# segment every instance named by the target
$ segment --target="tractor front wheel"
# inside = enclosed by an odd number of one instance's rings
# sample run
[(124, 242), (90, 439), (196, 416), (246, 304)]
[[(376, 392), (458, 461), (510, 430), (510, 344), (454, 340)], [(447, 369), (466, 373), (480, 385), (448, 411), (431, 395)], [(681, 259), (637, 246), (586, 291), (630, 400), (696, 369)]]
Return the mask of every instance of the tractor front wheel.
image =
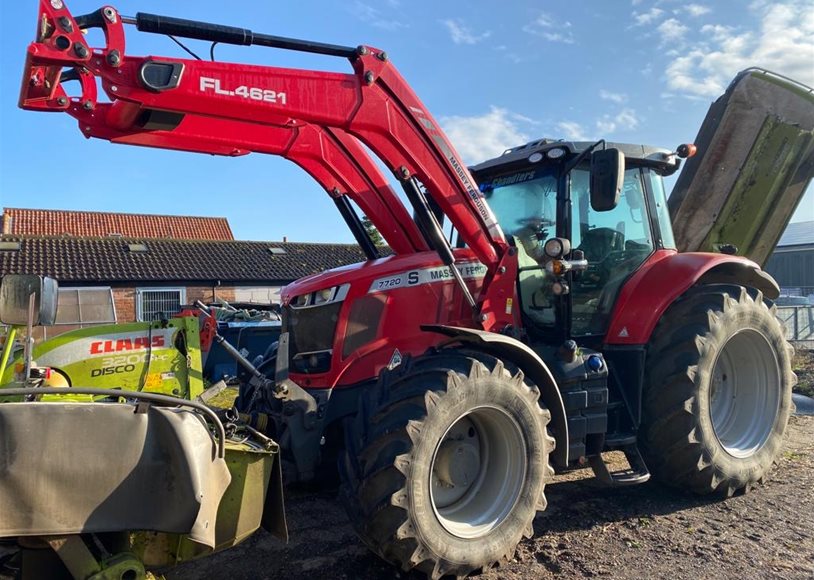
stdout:
[(521, 373), (512, 376), (499, 361), (479, 356), (473, 357), (444, 352), (406, 361), (400, 368), (385, 374), (365, 399), (349, 431), (343, 469), (343, 493), (350, 518), (363, 541), (382, 558), (406, 570), (417, 569), (434, 578), (449, 574), (460, 577), (511, 556), (523, 535), (532, 536), (532, 523), (537, 511), (545, 508), (544, 485), (552, 472), (547, 459), (555, 441), (545, 433), (550, 414), (538, 404), (539, 390), (525, 382)]
[(737, 286), (712, 285), (693, 289), (669, 309), (656, 328), (647, 353), (646, 384), (643, 402), (642, 448), (647, 462), (656, 477), (664, 482), (702, 494), (715, 493), (729, 496), (762, 480), (779, 454), (790, 411), (791, 391), (795, 378), (790, 365), (793, 349), (785, 340), (784, 329), (760, 292)]

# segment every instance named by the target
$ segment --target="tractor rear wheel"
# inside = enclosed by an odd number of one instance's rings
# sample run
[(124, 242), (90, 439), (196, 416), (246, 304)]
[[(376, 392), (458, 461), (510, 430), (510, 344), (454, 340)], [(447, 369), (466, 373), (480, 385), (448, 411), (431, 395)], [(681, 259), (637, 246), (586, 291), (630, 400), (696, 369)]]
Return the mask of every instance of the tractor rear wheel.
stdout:
[(362, 540), (379, 556), (405, 570), (416, 569), (434, 578), (449, 574), (460, 577), (511, 556), (520, 540), (533, 534), (532, 523), (537, 511), (545, 508), (544, 485), (553, 472), (547, 460), (555, 442), (545, 431), (551, 414), (538, 404), (539, 390), (524, 381), (522, 373), (510, 374), (500, 361), (480, 355), (469, 356), (445, 351), (409, 360), (393, 371), (385, 373), (360, 404), (360, 411), (348, 428), (342, 492), (349, 515)]
[(738, 286), (712, 285), (693, 289), (667, 311), (654, 332), (647, 354), (641, 442), (646, 461), (657, 478), (666, 483), (702, 494), (714, 493), (729, 496), (762, 480), (779, 454), (790, 411), (791, 388), (796, 380), (790, 365), (793, 349), (786, 341), (783, 327), (760, 292)]

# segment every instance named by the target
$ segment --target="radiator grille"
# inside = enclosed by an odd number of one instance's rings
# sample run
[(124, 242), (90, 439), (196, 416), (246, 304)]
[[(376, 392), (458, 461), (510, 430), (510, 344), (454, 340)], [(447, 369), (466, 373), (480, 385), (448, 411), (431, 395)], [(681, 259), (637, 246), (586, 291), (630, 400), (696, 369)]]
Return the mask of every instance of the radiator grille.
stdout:
[[(289, 360), (292, 371), (305, 373), (326, 372), (330, 366), (330, 351), (333, 345), (339, 313), (343, 303), (338, 301), (320, 306), (305, 308), (293, 308), (287, 305), (283, 310), (283, 329), (289, 333)], [(309, 353), (324, 353), (318, 357), (307, 356)]]

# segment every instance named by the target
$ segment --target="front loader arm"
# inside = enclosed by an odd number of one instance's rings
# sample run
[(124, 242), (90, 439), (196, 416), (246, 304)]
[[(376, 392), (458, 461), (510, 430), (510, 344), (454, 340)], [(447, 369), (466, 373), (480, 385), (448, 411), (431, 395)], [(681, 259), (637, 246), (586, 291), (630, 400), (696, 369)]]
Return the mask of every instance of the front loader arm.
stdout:
[(80, 128), (86, 136), (104, 139), (117, 143), (228, 156), (239, 156), (254, 152), (281, 156), (299, 165), (315, 179), (339, 205), (344, 195), (352, 199), (371, 220), (396, 254), (429, 250), (419, 231), (383, 175), (361, 146), (358, 141), (340, 130), (308, 125), (284, 127), (186, 115), (174, 127), (171, 119), (147, 112), (134, 103), (119, 100), (112, 103), (98, 103), (92, 109), (79, 102), (72, 103), (67, 112), (78, 120)]
[[(122, 17), (109, 5), (91, 15), (74, 19), (63, 3), (40, 0), (39, 35), (29, 48), (26, 73), (20, 103), (23, 108), (66, 111), (75, 102), (95, 108), (94, 95), (85, 95), (74, 102), (58, 84), (61, 67), (74, 68), (82, 78), (89, 74), (100, 79), (103, 89), (112, 100), (130, 101), (145, 109), (268, 125), (295, 127), (307, 124), (340, 129), (354, 135), (374, 151), (401, 180), (416, 175), (490, 273), (494, 273), (507, 246), (502, 233), (465, 166), (428, 112), (382, 51), (364, 46), (347, 55), (353, 64), (353, 74), (346, 74), (157, 57), (131, 57), (125, 55)], [(79, 28), (98, 25), (105, 30), (106, 47), (98, 50), (87, 46)], [(138, 26), (153, 32), (168, 31), (157, 16), (137, 15)], [(343, 51), (322, 51), (335, 55)]]

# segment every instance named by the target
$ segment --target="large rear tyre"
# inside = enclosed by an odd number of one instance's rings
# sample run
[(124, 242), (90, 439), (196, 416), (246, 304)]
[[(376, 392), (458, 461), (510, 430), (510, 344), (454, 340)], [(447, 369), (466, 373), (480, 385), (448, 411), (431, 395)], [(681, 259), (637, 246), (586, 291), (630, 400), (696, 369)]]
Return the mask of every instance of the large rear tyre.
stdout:
[(718, 493), (727, 497), (764, 479), (779, 454), (790, 411), (792, 386), (796, 380), (790, 365), (793, 349), (786, 341), (783, 327), (760, 292), (738, 286), (711, 285), (692, 290), (669, 309), (656, 328), (647, 353), (641, 446), (647, 463), (657, 479), (674, 486), (689, 489), (700, 494)]
[(342, 493), (350, 517), (361, 539), (379, 556), (405, 570), (416, 569), (435, 579), (447, 574), (461, 577), (511, 556), (520, 540), (533, 534), (532, 522), (538, 510), (545, 509), (544, 484), (553, 473), (547, 460), (555, 442), (545, 431), (551, 415), (538, 404), (539, 390), (525, 382), (521, 372), (512, 376), (499, 360), (444, 352), (406, 361), (392, 373), (385, 373), (360, 406), (360, 411), (349, 429), (344, 460)]

